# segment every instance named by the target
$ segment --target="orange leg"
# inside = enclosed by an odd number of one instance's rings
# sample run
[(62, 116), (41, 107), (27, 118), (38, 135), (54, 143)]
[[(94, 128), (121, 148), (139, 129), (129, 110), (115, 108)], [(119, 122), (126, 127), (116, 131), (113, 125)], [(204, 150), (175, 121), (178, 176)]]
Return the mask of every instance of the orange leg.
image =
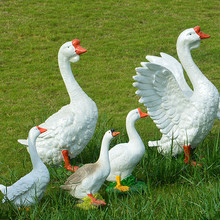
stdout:
[(129, 191), (130, 188), (127, 186), (125, 186), (121, 185), (121, 177), (120, 176), (116, 176), (116, 179), (117, 183), (116, 187), (113, 188), (116, 189), (117, 189), (122, 192)]
[(93, 203), (95, 203), (99, 205), (106, 205), (106, 203), (102, 200), (96, 200), (91, 193), (90, 194), (86, 194), (92, 199), (91, 205)]
[[(185, 145), (183, 146), (185, 154), (185, 158), (184, 162), (187, 164), (189, 164), (191, 156), (191, 145)], [(200, 164), (195, 161), (192, 161), (191, 159), (191, 166), (196, 166), (197, 165), (201, 166), (201, 164)]]
[(70, 162), (68, 154), (68, 150), (63, 150), (62, 152), (65, 164), (65, 166), (64, 166), (67, 170), (72, 171), (72, 172), (77, 170), (79, 167), (78, 166), (74, 166), (74, 168), (70, 163)]

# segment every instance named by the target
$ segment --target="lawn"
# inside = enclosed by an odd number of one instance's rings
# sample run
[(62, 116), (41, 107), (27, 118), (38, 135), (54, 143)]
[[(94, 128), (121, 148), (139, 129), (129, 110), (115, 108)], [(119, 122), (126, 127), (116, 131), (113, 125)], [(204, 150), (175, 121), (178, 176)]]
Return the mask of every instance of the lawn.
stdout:
[[(83, 89), (97, 104), (99, 111), (98, 125), (93, 138), (83, 152), (73, 161), (83, 163), (94, 162), (98, 158), (101, 138), (105, 131), (113, 127), (121, 132), (120, 136), (112, 142), (111, 147), (117, 143), (127, 141), (127, 136), (125, 130), (125, 119), (128, 112), (133, 109), (139, 107), (146, 112), (146, 108), (138, 102), (139, 97), (135, 95), (136, 89), (132, 86), (135, 69), (144, 61), (146, 55), (154, 55), (158, 56), (160, 52), (165, 52), (177, 58), (176, 49), (176, 41), (178, 36), (183, 30), (199, 25), (204, 33), (210, 34), (211, 38), (201, 42), (200, 48), (192, 51), (192, 56), (195, 62), (204, 74), (216, 87), (220, 92), (220, 67), (219, 63), (220, 55), (220, 35), (219, 31), (220, 17), (220, 5), (218, 0), (204, 1), (187, 0), (179, 1), (158, 1), (154, 0), (144, 1), (137, 0), (131, 1), (106, 1), (68, 0), (64, 1), (2, 0), (1, 5), (1, 34), (0, 123), (1, 127), (0, 140), (1, 149), (0, 160), (0, 183), (11, 184), (29, 172), (32, 168), (29, 155), (25, 148), (17, 142), (17, 139), (26, 137), (30, 128), (41, 123), (63, 106), (69, 103), (69, 98), (60, 74), (57, 59), (57, 54), (61, 45), (76, 38), (80, 39), (82, 45), (88, 52), (81, 55), (79, 63), (72, 64), (72, 71), (77, 81)], [(100, 210), (84, 211), (72, 208), (77, 200), (58, 188), (70, 174), (61, 168), (49, 167), (51, 181), (41, 202), (29, 211), (15, 209), (9, 204), (0, 204), (0, 219), (130, 219), (217, 219), (220, 207), (220, 155), (219, 150), (220, 121), (216, 121), (210, 133), (194, 152), (194, 158), (203, 161), (202, 169), (193, 168), (183, 163), (184, 154), (177, 158), (164, 157), (157, 153), (156, 149), (149, 149), (146, 143), (150, 140), (156, 140), (161, 134), (149, 117), (137, 122), (136, 127), (146, 146), (146, 154), (134, 171), (134, 176), (148, 185), (142, 193), (119, 195), (105, 192), (107, 182), (103, 185), (100, 192), (109, 205)]]

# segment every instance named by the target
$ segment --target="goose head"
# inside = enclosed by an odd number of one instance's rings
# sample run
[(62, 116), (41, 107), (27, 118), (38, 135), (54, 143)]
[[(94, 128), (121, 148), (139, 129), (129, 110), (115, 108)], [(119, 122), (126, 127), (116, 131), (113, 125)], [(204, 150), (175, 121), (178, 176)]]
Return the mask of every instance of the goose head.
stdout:
[(109, 130), (105, 133), (105, 134), (103, 138), (104, 139), (111, 141), (109, 140), (111, 140), (119, 134), (121, 133), (119, 132), (117, 132), (113, 129)]
[(201, 31), (199, 26), (196, 26), (196, 27), (184, 30), (179, 36), (177, 40), (177, 49), (181, 47), (185, 47), (189, 49), (190, 50), (198, 48), (200, 45), (200, 40), (202, 39), (206, 39), (210, 37), (210, 35), (205, 34), (202, 32)]
[(61, 55), (66, 58), (69, 62), (75, 63), (79, 61), (79, 55), (88, 51), (80, 46), (80, 41), (77, 39), (72, 40), (74, 41), (70, 41), (65, 43), (61, 46), (58, 55), (59, 53), (59, 57)]
[(46, 132), (48, 130), (43, 128), (42, 128), (38, 126), (36, 126), (32, 128), (29, 132), (29, 138), (36, 140), (37, 137), (42, 133)]
[[(102, 165), (104, 160), (104, 164), (109, 164), (109, 159), (108, 153), (109, 147), (111, 140), (119, 134), (121, 133), (119, 132), (117, 132), (113, 129), (106, 131), (102, 139), (100, 155), (98, 160), (97, 163), (102, 163)], [(105, 162), (107, 162), (108, 160), (108, 163)], [(109, 171), (110, 173), (110, 170)]]
[(130, 119), (131, 121), (135, 121), (141, 118), (147, 117), (149, 115), (146, 113), (142, 112), (140, 108), (136, 108), (138, 109), (135, 109), (129, 112), (127, 116), (127, 119)]

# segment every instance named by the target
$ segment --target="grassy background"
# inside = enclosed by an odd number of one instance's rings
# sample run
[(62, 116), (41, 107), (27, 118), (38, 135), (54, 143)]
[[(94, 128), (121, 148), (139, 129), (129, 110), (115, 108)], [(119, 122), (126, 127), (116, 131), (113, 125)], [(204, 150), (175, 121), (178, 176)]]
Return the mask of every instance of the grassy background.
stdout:
[[(42, 122), (70, 101), (60, 74), (57, 61), (57, 54), (61, 45), (67, 41), (77, 38), (81, 40), (81, 45), (89, 51), (82, 55), (80, 61), (72, 66), (72, 70), (76, 79), (84, 90), (97, 104), (99, 111), (99, 123), (95, 134), (97, 139), (93, 139), (77, 160), (84, 163), (96, 161), (100, 145), (95, 140), (100, 140), (107, 129), (113, 127), (121, 132), (121, 136), (115, 142), (126, 141), (125, 124), (125, 117), (130, 110), (139, 107), (146, 110), (139, 102), (132, 84), (132, 77), (135, 73), (134, 67), (140, 66), (140, 62), (145, 60), (146, 55), (159, 55), (159, 52), (165, 52), (177, 58), (175, 45), (178, 35), (185, 29), (199, 25), (204, 33), (212, 35), (210, 39), (202, 41), (199, 49), (192, 51), (193, 59), (205, 75), (220, 89), (219, 65), (220, 35), (219, 31), (220, 23), (220, 5), (218, 0), (207, 1), (197, 0), (169, 1), (157, 0), (143, 1), (138, 0), (130, 1), (95, 1), (80, 0), (52, 1), (2, 0), (1, 5), (1, 45), (0, 112), (0, 123), (1, 127), (0, 142), (1, 149), (0, 160), (0, 181), (11, 184), (31, 170), (31, 163), (25, 148), (17, 143), (17, 139), (26, 137), (30, 128)], [(197, 158), (203, 157), (206, 164), (201, 170), (194, 170), (183, 164), (183, 157), (175, 159), (165, 158), (157, 154), (156, 149), (146, 149), (146, 155), (134, 172), (135, 176), (147, 183), (148, 187), (142, 195), (128, 195), (120, 197), (105, 194), (103, 186), (102, 192), (110, 206), (101, 211), (85, 212), (71, 209), (75, 200), (58, 189), (63, 180), (63, 176), (70, 174), (50, 168), (51, 174), (51, 183), (42, 202), (29, 213), (19, 212), (8, 206), (1, 204), (0, 216), (17, 216), (21, 218), (36, 218), (50, 219), (54, 216), (58, 219), (71, 217), (86, 219), (97, 216), (101, 218), (116, 218), (121, 215), (125, 219), (168, 218), (168, 219), (191, 218), (212, 218), (216, 216), (219, 209), (219, 145), (218, 138), (220, 122), (216, 121), (210, 134), (195, 152)], [(147, 146), (147, 140), (156, 139), (161, 135), (150, 118), (140, 120), (136, 127)]]

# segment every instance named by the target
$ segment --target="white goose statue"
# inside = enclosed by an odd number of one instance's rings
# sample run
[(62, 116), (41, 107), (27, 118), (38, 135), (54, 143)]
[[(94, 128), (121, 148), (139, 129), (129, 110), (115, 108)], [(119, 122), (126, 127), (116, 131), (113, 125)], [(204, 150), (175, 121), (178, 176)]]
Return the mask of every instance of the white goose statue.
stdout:
[(19, 207), (24, 206), (30, 206), (40, 201), (44, 194), (47, 186), (50, 180), (50, 176), (49, 172), (47, 168), (41, 160), (38, 155), (36, 149), (36, 138), (42, 133), (46, 132), (46, 129), (36, 126), (31, 129), (29, 133), (28, 140), (29, 154), (30, 152), (31, 161), (33, 166), (33, 170), (31, 172), (20, 179), (15, 183), (13, 185), (9, 186), (0, 185), (0, 189), (5, 196), (4, 195), (3, 203), (8, 200), (12, 202), (14, 204)]
[[(70, 104), (63, 107), (56, 113), (49, 117), (45, 122), (40, 125), (48, 130), (48, 131), (38, 137), (36, 144), (38, 153), (40, 157), (45, 163), (50, 164), (59, 165), (64, 160), (66, 169), (72, 171), (78, 168), (71, 165), (69, 158), (73, 158), (80, 154), (93, 136), (97, 121), (98, 115), (98, 110), (95, 103), (82, 89), (75, 79), (72, 73), (70, 62), (75, 63), (79, 61), (79, 55), (86, 52), (86, 49), (82, 48), (78, 39), (62, 44), (58, 54), (58, 60), (60, 71), (70, 98)], [(27, 140), (17, 140), (22, 144), (27, 145)]]
[[(172, 156), (185, 152), (185, 164), (190, 162), (191, 147), (193, 149), (197, 147), (199, 143), (203, 140), (210, 131), (216, 118), (220, 116), (219, 106), (219, 94), (216, 88), (202, 73), (193, 61), (190, 51), (199, 47), (201, 38), (202, 40), (211, 37), (201, 32), (199, 26), (188, 29), (182, 32), (178, 38), (177, 43), (177, 54), (193, 86), (193, 92), (185, 81), (181, 64), (174, 58), (161, 52), (161, 57), (147, 56), (146, 58), (151, 62), (145, 62), (141, 63), (142, 67), (136, 68), (137, 75), (133, 77), (136, 82), (132, 85), (138, 89), (135, 93), (141, 97), (139, 102), (144, 104), (147, 108), (150, 116), (162, 133), (161, 139), (157, 141), (149, 141), (148, 145), (151, 147), (158, 147), (158, 151), (163, 154), (169, 153), (172, 149)], [(191, 161), (191, 165), (196, 165), (196, 161)]]
[(126, 128), (129, 139), (129, 143), (122, 143), (118, 144), (109, 150), (109, 156), (111, 171), (109, 175), (106, 180), (109, 181), (113, 182), (117, 182), (115, 189), (119, 189), (118, 190), (123, 192), (125, 191), (129, 191), (129, 187), (121, 185), (121, 180), (125, 179), (126, 177), (130, 176), (135, 167), (145, 154), (145, 147), (143, 142), (141, 138), (135, 128), (135, 123), (138, 119), (143, 118), (148, 116), (148, 114), (147, 113), (143, 113), (140, 108), (137, 108), (129, 112), (126, 118)]
[(88, 196), (92, 199), (91, 203), (95, 203), (99, 205), (106, 205), (106, 203), (102, 200), (96, 200), (93, 196), (93, 194), (97, 193), (109, 174), (110, 172), (109, 151), (108, 153), (110, 143), (113, 138), (119, 134), (119, 132), (115, 132), (114, 129), (110, 129), (112, 130), (107, 131), (103, 137), (101, 147), (99, 159), (94, 163), (85, 164), (85, 165), (76, 170), (76, 172), (71, 175), (67, 180), (65, 183), (65, 185), (61, 185), (61, 188), (65, 190), (69, 191), (72, 196), (80, 199), (85, 197)]

